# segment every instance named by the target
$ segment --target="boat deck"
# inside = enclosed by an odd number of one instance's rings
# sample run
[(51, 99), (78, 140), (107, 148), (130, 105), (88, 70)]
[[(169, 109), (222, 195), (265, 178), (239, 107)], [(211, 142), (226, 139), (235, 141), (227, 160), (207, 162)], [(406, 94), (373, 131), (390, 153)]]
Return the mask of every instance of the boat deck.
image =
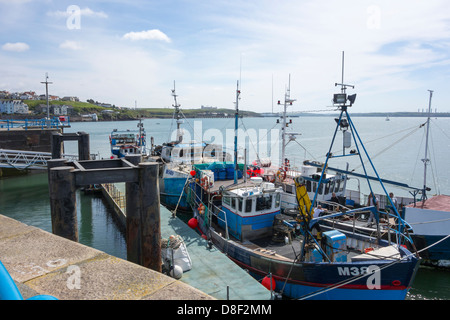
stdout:
[(242, 244), (246, 247), (254, 250), (258, 250), (262, 253), (266, 253), (269, 255), (274, 256), (274, 253), (282, 257), (276, 257), (281, 259), (283, 257), (289, 260), (295, 260), (301, 252), (301, 247), (302, 243), (301, 239), (296, 238), (290, 243), (279, 242), (273, 241), (272, 237), (267, 237), (250, 241), (249, 241)]
[[(234, 184), (234, 179), (230, 179), (232, 180), (219, 180), (215, 181), (214, 185), (209, 189), (208, 189), (210, 193), (219, 191), (219, 188), (222, 187), (225, 189), (236, 184)], [(237, 184), (235, 185), (241, 185), (245, 183), (244, 179), (242, 178), (237, 180)], [(247, 180), (248, 184), (250, 182), (249, 179)]]

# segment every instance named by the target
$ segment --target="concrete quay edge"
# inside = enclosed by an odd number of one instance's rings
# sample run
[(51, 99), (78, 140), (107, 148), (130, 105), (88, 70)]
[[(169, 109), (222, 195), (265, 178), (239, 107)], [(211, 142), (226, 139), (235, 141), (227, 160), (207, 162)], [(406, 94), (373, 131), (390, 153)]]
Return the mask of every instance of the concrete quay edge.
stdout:
[(36, 227), (30, 226), (0, 214), (0, 260), (8, 271), (19, 289), (24, 299), (40, 294), (51, 295), (60, 300), (215, 300), (214, 298), (182, 282), (155, 271), (107, 254), (103, 252), (52, 234)]

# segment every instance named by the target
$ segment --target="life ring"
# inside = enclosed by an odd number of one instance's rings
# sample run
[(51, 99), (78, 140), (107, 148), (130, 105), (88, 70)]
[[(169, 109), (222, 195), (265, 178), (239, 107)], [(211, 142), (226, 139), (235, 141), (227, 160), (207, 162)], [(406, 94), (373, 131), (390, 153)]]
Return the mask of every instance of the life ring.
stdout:
[(282, 168), (281, 168), (277, 171), (276, 176), (277, 180), (281, 181), (281, 182), (285, 180), (286, 178), (286, 174), (287, 176), (286, 170), (285, 170)]

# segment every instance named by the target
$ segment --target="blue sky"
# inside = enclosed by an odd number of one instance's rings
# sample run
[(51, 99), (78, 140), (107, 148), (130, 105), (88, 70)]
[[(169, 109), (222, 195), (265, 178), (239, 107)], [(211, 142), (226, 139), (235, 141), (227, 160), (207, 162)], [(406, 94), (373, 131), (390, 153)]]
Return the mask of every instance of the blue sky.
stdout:
[(434, 90), (433, 109), (450, 112), (450, 5), (447, 0), (384, 1), (346, 0), (342, 1), (322, 0), (271, 1), (263, 0), (238, 1), (232, 0), (96, 1), (0, 0), (0, 61), (1, 65), (0, 90), (46, 92), (41, 82), (48, 71), (50, 84), (49, 93), (61, 96), (74, 95), (84, 101), (88, 99), (129, 107), (164, 107), (172, 106), (171, 89), (175, 80), (181, 106), (189, 108), (203, 105), (234, 108), (236, 83), (240, 78), (241, 92), (240, 109), (262, 112), (281, 111), (275, 101), (282, 99), (291, 74), (291, 97), (298, 100), (289, 111), (330, 110), (332, 94), (339, 90), (333, 85), (341, 80), (341, 55), (345, 51), (345, 82), (356, 86), (348, 92), (358, 94), (353, 112), (372, 112), (415, 111), (428, 107), (428, 89)]

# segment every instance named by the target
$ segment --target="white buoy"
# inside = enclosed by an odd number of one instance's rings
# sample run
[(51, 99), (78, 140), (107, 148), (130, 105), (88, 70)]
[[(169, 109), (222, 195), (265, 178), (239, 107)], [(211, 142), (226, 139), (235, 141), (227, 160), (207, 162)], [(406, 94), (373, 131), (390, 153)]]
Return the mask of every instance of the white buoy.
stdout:
[(180, 280), (183, 274), (183, 269), (178, 265), (174, 265), (170, 272), (170, 276), (178, 280), (179, 278)]

